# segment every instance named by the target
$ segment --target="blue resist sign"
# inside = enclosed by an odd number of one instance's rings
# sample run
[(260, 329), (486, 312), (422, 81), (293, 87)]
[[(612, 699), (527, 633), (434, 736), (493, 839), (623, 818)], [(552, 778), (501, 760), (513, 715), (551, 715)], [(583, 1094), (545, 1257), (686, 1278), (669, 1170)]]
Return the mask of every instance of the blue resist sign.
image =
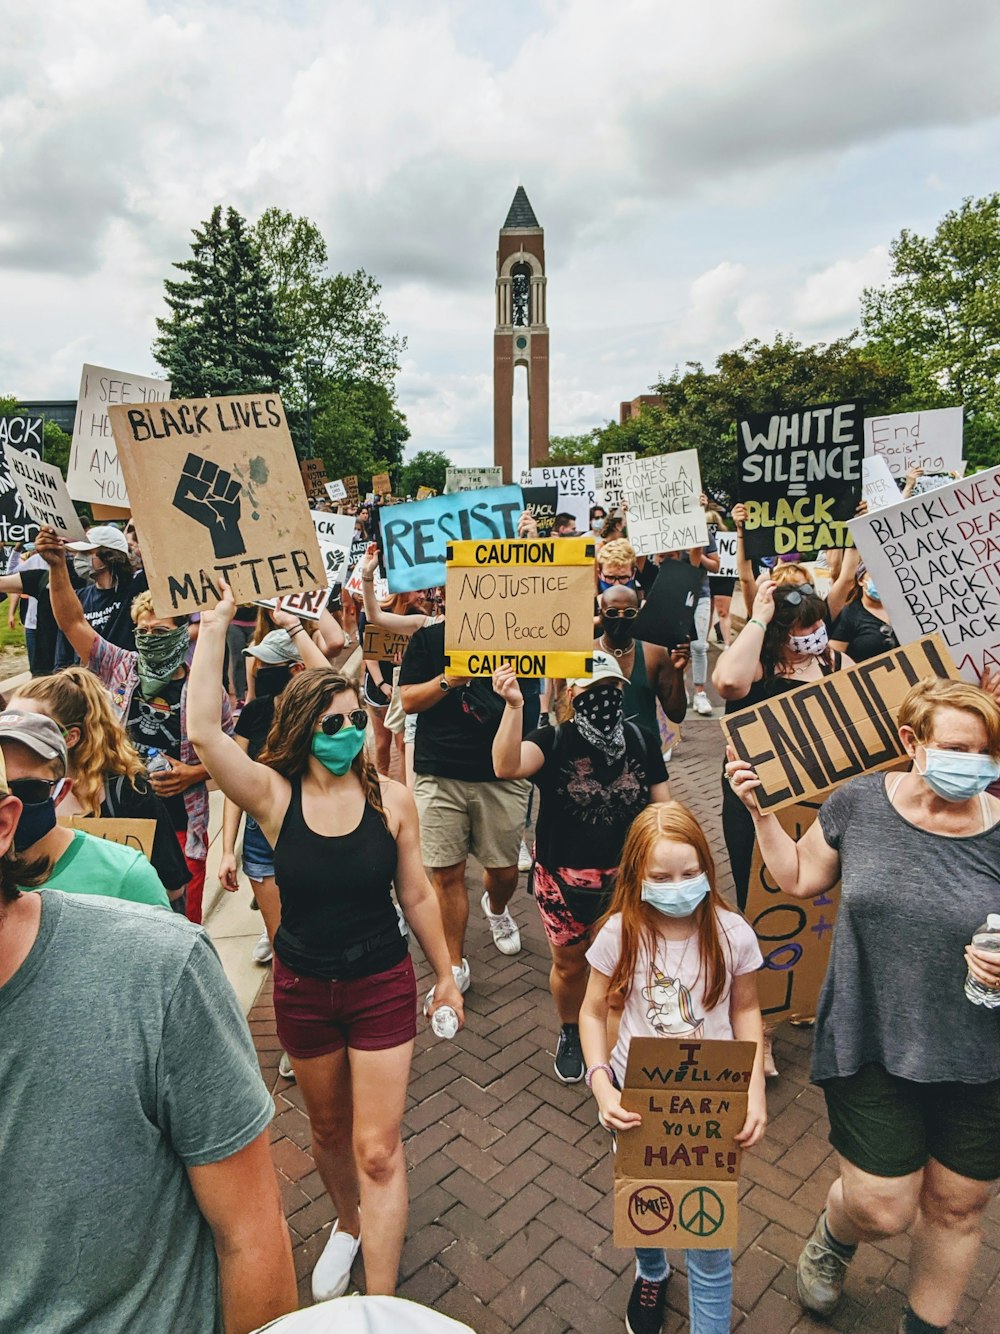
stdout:
[(451, 541), (516, 537), (517, 523), (524, 506), (520, 486), (505, 486), (444, 495), (416, 502), (384, 507), (380, 513), (383, 556), (389, 590), (394, 593), (408, 592), (446, 583), (446, 546)]

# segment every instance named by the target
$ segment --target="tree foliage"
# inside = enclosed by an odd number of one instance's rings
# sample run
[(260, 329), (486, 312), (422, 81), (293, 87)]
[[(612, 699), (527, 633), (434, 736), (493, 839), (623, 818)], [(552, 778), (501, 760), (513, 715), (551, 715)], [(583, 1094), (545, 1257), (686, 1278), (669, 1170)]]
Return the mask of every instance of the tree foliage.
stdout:
[(421, 450), (403, 464), (399, 471), (396, 487), (397, 494), (415, 496), (420, 486), (430, 486), (440, 495), (444, 492), (447, 468), (452, 466), (450, 458), (440, 451)]

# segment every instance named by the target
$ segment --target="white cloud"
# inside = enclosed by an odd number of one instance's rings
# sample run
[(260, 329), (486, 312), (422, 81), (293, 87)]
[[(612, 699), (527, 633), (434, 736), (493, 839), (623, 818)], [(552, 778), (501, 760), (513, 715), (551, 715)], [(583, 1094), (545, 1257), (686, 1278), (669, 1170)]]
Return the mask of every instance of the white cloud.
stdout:
[(878, 244), (856, 259), (842, 258), (810, 276), (792, 295), (791, 315), (797, 326), (808, 329), (826, 326), (837, 321), (842, 325), (857, 320), (859, 312), (859, 298), (864, 288), (881, 285), (889, 276), (890, 267), (888, 246)]

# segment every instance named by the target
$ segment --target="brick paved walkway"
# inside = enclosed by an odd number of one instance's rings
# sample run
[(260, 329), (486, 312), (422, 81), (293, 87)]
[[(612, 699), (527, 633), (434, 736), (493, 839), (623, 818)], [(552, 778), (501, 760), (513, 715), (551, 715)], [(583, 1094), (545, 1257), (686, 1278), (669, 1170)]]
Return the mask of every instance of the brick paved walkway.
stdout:
[[(412, 1203), (399, 1292), (468, 1324), (480, 1334), (620, 1333), (633, 1270), (630, 1254), (611, 1247), (611, 1171), (606, 1135), (595, 1124), (593, 1101), (582, 1086), (562, 1086), (551, 1071), (557, 1024), (547, 991), (548, 955), (537, 914), (522, 888), (513, 901), (525, 948), (511, 960), (494, 950), (478, 906), (482, 882), (469, 870), (472, 906), (468, 947), (473, 982), (466, 1000), (466, 1027), (454, 1042), (436, 1041), (425, 1026), (418, 1038), (404, 1126)], [(769, 1082), (770, 1125), (763, 1143), (744, 1157), (740, 1234), (735, 1270), (735, 1323), (745, 1334), (805, 1334), (826, 1329), (896, 1334), (906, 1279), (907, 1238), (861, 1248), (849, 1272), (846, 1298), (829, 1324), (805, 1317), (795, 1298), (794, 1263), (834, 1176), (822, 1097), (807, 1081), (810, 1032), (784, 1025), (775, 1042), (781, 1078)], [(268, 975), (250, 1019), (265, 1078), (275, 1094), (274, 1153), (290, 1223), (302, 1303), (309, 1302), (308, 1275), (327, 1238), (333, 1211), (309, 1155), (310, 1133), (298, 1090), (277, 1076), (278, 1055)], [(690, 719), (670, 772), (674, 795), (690, 804), (706, 826), (729, 892), (728, 867), (718, 818), (721, 733), (715, 722)], [(986, 1225), (986, 1242), (953, 1330), (989, 1334), (1000, 1330), (1000, 1208), (994, 1205)], [(686, 1279), (677, 1271), (669, 1283), (665, 1331), (687, 1332)], [(426, 967), (414, 945), (419, 977), (425, 987)], [(364, 1284), (360, 1260), (354, 1278)]]

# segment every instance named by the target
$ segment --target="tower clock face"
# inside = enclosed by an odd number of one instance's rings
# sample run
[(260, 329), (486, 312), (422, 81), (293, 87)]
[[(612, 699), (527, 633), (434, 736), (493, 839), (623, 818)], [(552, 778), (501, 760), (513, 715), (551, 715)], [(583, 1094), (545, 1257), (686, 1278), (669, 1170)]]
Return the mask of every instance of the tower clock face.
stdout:
[(524, 336), (518, 336), (515, 341), (516, 347), (520, 350), (524, 350), (528, 344), (528, 339)]

